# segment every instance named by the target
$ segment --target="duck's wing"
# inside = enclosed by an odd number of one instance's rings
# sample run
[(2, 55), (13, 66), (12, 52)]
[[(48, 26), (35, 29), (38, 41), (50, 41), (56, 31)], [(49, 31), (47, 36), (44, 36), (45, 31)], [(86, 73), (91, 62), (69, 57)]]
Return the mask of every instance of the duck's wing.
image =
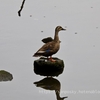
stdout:
[(49, 42), (43, 45), (33, 56), (41, 56), (46, 53), (53, 52), (53, 50), (52, 50), (54, 47), (55, 46), (53, 41), (51, 42)]
[(47, 43), (52, 41), (54, 40), (50, 37), (49, 37), (42, 39), (42, 41), (43, 43)]

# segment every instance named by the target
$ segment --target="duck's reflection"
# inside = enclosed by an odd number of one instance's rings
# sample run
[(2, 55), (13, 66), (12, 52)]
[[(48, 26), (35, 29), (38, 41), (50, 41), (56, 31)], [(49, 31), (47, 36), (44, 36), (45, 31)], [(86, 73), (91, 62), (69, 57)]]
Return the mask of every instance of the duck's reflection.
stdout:
[(64, 100), (64, 99), (69, 97), (65, 96), (67, 97), (60, 97), (60, 91), (61, 85), (59, 81), (57, 79), (53, 78), (45, 78), (37, 82), (34, 82), (34, 84), (38, 87), (40, 87), (47, 90), (54, 90), (56, 95), (57, 100)]

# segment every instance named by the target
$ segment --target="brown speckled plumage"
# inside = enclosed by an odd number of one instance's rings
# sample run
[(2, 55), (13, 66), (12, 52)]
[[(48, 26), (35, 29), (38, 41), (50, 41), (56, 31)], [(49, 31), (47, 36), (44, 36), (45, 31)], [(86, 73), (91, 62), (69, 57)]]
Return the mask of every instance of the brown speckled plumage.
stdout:
[(46, 57), (51, 56), (56, 53), (57, 53), (60, 47), (60, 43), (59, 39), (58, 32), (62, 30), (66, 30), (64, 29), (60, 26), (57, 26), (55, 30), (55, 33), (54, 40), (53, 40), (50, 42), (45, 43), (33, 56), (35, 57), (40, 56), (45, 56)]

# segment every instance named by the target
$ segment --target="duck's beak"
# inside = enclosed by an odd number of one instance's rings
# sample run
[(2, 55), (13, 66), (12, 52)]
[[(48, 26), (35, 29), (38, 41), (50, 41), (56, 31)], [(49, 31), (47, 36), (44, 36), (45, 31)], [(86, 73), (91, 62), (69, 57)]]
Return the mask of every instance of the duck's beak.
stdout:
[(68, 96), (64, 97), (61, 98), (64, 100), (66, 98), (68, 98)]
[(63, 97), (60, 99), (65, 100), (63, 99), (68, 98), (68, 95), (67, 97)]
[(63, 28), (62, 28), (62, 30), (67, 30)]

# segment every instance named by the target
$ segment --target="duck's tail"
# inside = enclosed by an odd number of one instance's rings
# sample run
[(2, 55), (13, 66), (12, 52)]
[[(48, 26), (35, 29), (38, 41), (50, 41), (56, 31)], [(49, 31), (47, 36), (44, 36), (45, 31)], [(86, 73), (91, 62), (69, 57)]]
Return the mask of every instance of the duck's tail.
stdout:
[(42, 56), (36, 53), (31, 57), (37, 57)]
[(37, 52), (32, 56), (34, 57), (38, 57), (43, 56), (44, 52)]

